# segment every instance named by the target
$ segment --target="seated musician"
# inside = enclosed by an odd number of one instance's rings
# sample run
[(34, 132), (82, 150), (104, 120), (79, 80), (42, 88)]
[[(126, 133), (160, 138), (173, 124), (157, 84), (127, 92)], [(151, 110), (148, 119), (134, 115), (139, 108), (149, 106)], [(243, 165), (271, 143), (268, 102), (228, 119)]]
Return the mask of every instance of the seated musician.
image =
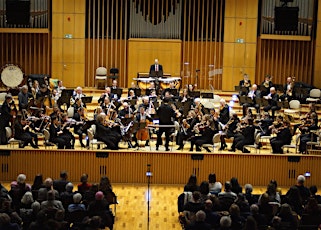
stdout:
[(243, 148), (245, 144), (246, 145), (254, 144), (255, 138), (254, 133), (255, 135), (255, 128), (253, 124), (253, 119), (251, 118), (246, 118), (248, 119), (243, 119), (243, 126), (239, 128), (241, 129), (238, 134), (236, 134), (234, 138), (233, 143), (230, 150), (228, 151), (232, 151), (235, 152), (235, 149), (241, 150), (244, 153), (250, 153), (249, 149)]
[(221, 145), (220, 150), (224, 150), (227, 146), (225, 139), (225, 138), (229, 138), (233, 137), (234, 138), (237, 132), (237, 124), (240, 123), (240, 119), (238, 117), (236, 113), (233, 113), (232, 117), (231, 118), (222, 129), (223, 132), (220, 138), (221, 142)]
[[(136, 143), (135, 144), (133, 147), (135, 148), (139, 146), (138, 144), (138, 140), (142, 139), (141, 138), (140, 136), (137, 136), (137, 133), (140, 133), (139, 126), (139, 124), (144, 123), (148, 122), (146, 121), (152, 122), (153, 120), (150, 115), (146, 112), (145, 108), (143, 106), (139, 108), (139, 112), (136, 115), (134, 119), (134, 124), (138, 124), (137, 127), (138, 127), (137, 129), (133, 131), (133, 136), (132, 140)], [(148, 138), (145, 143), (145, 146), (149, 146), (149, 132), (147, 129), (143, 131), (145, 132), (146, 130), (148, 137)]]
[[(308, 107), (309, 109), (309, 111), (304, 115), (300, 117), (300, 120), (303, 121), (309, 120), (311, 119), (311, 115), (314, 114), (314, 123), (317, 124), (318, 124), (319, 120), (318, 119), (318, 115), (316, 110), (315, 103), (309, 103)], [(301, 124), (295, 124), (293, 127), (293, 135), (297, 133), (296, 132), (297, 128), (301, 126)]]
[(110, 99), (109, 97), (105, 97), (104, 100), (100, 105), (100, 106), (103, 110), (105, 114), (107, 114), (107, 110), (110, 109), (114, 109), (111, 104)]
[(219, 122), (223, 124), (223, 125), (227, 124), (228, 120), (229, 122), (230, 116), (229, 107), (226, 103), (225, 99), (221, 99), (220, 102), (220, 107), (219, 118)]
[(295, 78), (289, 77), (288, 76), (285, 84), (283, 88), (283, 95), (280, 96), (280, 97), (282, 101), (292, 101), (290, 100), (294, 99), (294, 82), (295, 84), (294, 79)]
[(80, 107), (76, 113), (75, 112), (73, 118), (76, 122), (76, 124), (74, 126), (74, 133), (78, 135), (79, 135), (79, 141), (82, 148), (88, 148), (89, 146), (89, 140), (87, 137), (86, 146), (83, 142), (83, 134), (86, 134), (87, 136), (87, 130), (85, 130), (83, 129), (84, 123), (87, 119), (88, 120), (85, 116), (85, 109), (82, 107)]
[[(157, 115), (159, 116), (159, 125), (161, 126), (174, 125), (174, 124), (173, 120), (175, 116), (175, 112), (174, 111), (169, 104), (168, 105), (169, 100), (166, 96), (163, 101), (163, 104), (159, 107), (157, 111)], [(157, 136), (156, 150), (158, 150), (160, 145), (162, 145), (162, 134), (165, 133), (165, 141), (166, 139), (165, 146), (165, 150), (168, 151), (169, 151), (169, 147), (170, 135), (173, 131), (173, 129), (169, 127), (160, 127), (158, 131)]]
[(58, 101), (60, 97), (60, 95), (59, 95), (57, 90), (55, 89), (53, 89), (51, 95), (51, 101), (55, 103), (53, 104), (57, 104)]
[(61, 115), (61, 111), (57, 105), (54, 105), (53, 107), (53, 111), (50, 115), (50, 117), (55, 117), (53, 116), (57, 117), (60, 117)]
[(72, 98), (75, 102), (76, 99), (81, 99), (81, 98), (86, 96), (87, 95), (83, 94), (83, 91), (81, 87), (79, 85), (75, 90), (72, 96)]
[(29, 125), (30, 122), (27, 121), (22, 119), (22, 115), (18, 114), (20, 115), (17, 115), (17, 119), (15, 120), (14, 129), (14, 138), (18, 140), (21, 140), (22, 142), (19, 146), (19, 148), (23, 148), (29, 144), (34, 148), (36, 149), (40, 148), (38, 146), (38, 138), (36, 134), (32, 132), (30, 132)]
[(243, 117), (247, 116), (246, 115), (246, 112), (248, 107), (255, 107), (258, 114), (260, 111), (260, 105), (256, 103), (256, 99), (261, 97), (260, 92), (257, 88), (257, 85), (255, 84), (253, 84), (251, 89), (248, 93), (247, 96), (252, 99), (252, 103), (244, 103), (243, 106)]
[(188, 89), (186, 88), (184, 88), (181, 95), (178, 97), (178, 101), (183, 103), (184, 102), (189, 101), (190, 100), (190, 96), (188, 94)]
[(270, 88), (270, 93), (266, 96), (263, 97), (268, 100), (269, 105), (268, 105), (264, 107), (264, 111), (267, 112), (270, 110), (272, 111), (272, 119), (274, 120), (275, 115), (275, 111), (282, 109), (279, 107), (277, 103), (279, 100), (279, 96), (276, 92), (276, 89), (273, 87)]
[(102, 141), (107, 145), (106, 149), (118, 150), (118, 144), (120, 140), (112, 131), (112, 130), (109, 126), (108, 122), (106, 119), (106, 115), (102, 114), (98, 114), (97, 116), (96, 123), (96, 130), (95, 137), (98, 141)]
[(75, 113), (77, 111), (79, 111), (77, 110), (81, 107), (86, 108), (86, 104), (82, 102), (82, 99), (80, 98), (76, 98), (75, 103), (73, 105)]
[(62, 96), (61, 95), (62, 91), (67, 88), (64, 86), (63, 87), (63, 82), (60, 80), (58, 80), (57, 85), (55, 88), (57, 91), (58, 95)]
[(98, 99), (98, 103), (102, 104), (104, 101), (106, 97), (110, 99), (110, 101), (113, 97), (113, 94), (111, 93), (111, 89), (110, 87), (106, 87), (105, 90), (105, 92), (101, 94), (100, 98)]
[(273, 131), (278, 135), (269, 140), (272, 148), (272, 152), (275, 153), (283, 153), (282, 146), (285, 145), (291, 144), (292, 137), (292, 133), (290, 129), (290, 122), (288, 121), (284, 121), (281, 126)]
[(138, 109), (139, 111), (140, 107), (144, 107), (145, 111), (149, 108), (150, 104), (149, 101), (149, 97), (148, 96), (144, 96), (142, 99), (142, 103), (139, 105)]
[(273, 86), (272, 80), (271, 82), (272, 76), (268, 74), (266, 75), (265, 76), (265, 80), (261, 83), (260, 88), (261, 93), (261, 97), (266, 96), (269, 94), (271, 86), (272, 88)]
[(243, 75), (243, 80), (240, 81), (239, 84), (240, 89), (239, 96), (244, 96), (248, 94), (250, 90), (251, 84), (251, 82), (248, 75), (246, 74)]
[(133, 111), (132, 109), (127, 102), (125, 102), (121, 105), (123, 106), (123, 110), (122, 108), (118, 113), (118, 117), (121, 118), (129, 118), (133, 117)]
[(172, 90), (174, 91), (176, 90), (175, 85), (175, 83), (174, 82), (170, 82), (169, 87), (163, 90), (162, 94), (162, 98), (164, 98), (167, 91), (171, 96), (171, 98), (175, 99), (176, 97), (177, 99), (177, 95), (172, 94)]
[(52, 117), (51, 119), (51, 123), (49, 131), (50, 133), (50, 137), (49, 141), (53, 143), (58, 144), (58, 149), (71, 149), (71, 140), (69, 136), (65, 135), (61, 129), (61, 123), (60, 125), (57, 117)]
[(170, 105), (174, 111), (175, 113), (175, 115), (174, 120), (179, 122), (182, 118), (183, 111), (181, 110), (183, 109), (178, 109), (176, 105), (174, 104), (176, 103), (174, 103), (170, 104)]
[(114, 79), (112, 82), (112, 86), (109, 88), (113, 89), (117, 89), (118, 88), (118, 84), (117, 80)]
[(204, 105), (201, 103), (201, 99), (199, 98), (195, 98), (194, 101), (194, 106), (196, 110), (197, 108), (198, 112), (199, 112), (203, 115), (206, 113)]
[(46, 106), (53, 107), (50, 95), (50, 91), (46, 85), (44, 84), (42, 84), (39, 91), (37, 92), (36, 97), (37, 100), (39, 104), (38, 107), (44, 108), (45, 110)]
[(319, 129), (319, 128), (315, 122), (316, 122), (315, 116), (316, 118), (317, 114), (316, 113), (312, 113), (309, 119), (304, 120), (304, 122), (303, 124), (299, 126), (299, 128), (301, 132), (300, 139), (299, 152), (302, 153), (306, 153), (307, 149), (307, 142), (311, 141), (316, 142), (317, 140), (318, 135), (311, 131), (315, 131)]
[[(194, 135), (196, 136), (191, 137), (191, 146), (190, 151), (193, 151), (194, 144), (196, 147), (196, 151), (201, 151), (200, 147), (204, 144), (208, 144), (212, 143), (213, 135), (219, 131), (215, 129), (215, 126), (214, 121), (209, 114), (207, 114), (202, 117), (204, 118), (203, 120), (204, 122), (196, 124), (194, 127), (194, 131), (198, 134), (201, 134), (198, 136)], [(207, 152), (211, 152), (206, 146), (205, 148)]]
[(31, 89), (30, 89), (32, 94), (35, 99), (36, 97), (36, 96), (40, 89), (39, 84), (40, 83), (36, 80), (34, 80), (32, 84)]
[(137, 98), (136, 94), (135, 96), (135, 91), (132, 89), (128, 91), (128, 100), (136, 100)]
[(192, 132), (194, 128), (195, 125), (201, 121), (197, 118), (195, 111), (191, 110), (190, 109), (186, 118), (187, 119), (183, 119), (180, 126), (180, 130), (177, 134), (176, 140), (176, 144), (180, 147), (176, 150), (182, 150), (184, 146), (184, 141), (188, 140), (189, 138), (193, 136), (194, 133)]
[(75, 139), (74, 135), (70, 132), (71, 127), (74, 125), (74, 121), (71, 119), (67, 117), (69, 116), (65, 113), (64, 112), (61, 116), (61, 130), (63, 131), (63, 135), (69, 137), (67, 138), (71, 140), (71, 149), (74, 149)]
[(21, 90), (18, 95), (18, 99), (19, 111), (22, 111), (24, 109), (28, 109), (29, 100), (34, 98), (33, 97), (32, 95), (29, 91), (28, 93), (28, 87), (27, 85), (23, 85), (21, 88)]
[(259, 120), (258, 121), (256, 125), (256, 129), (258, 129), (260, 136), (269, 136), (271, 135), (271, 131), (270, 127), (273, 125), (273, 121), (270, 117), (268, 112), (264, 112), (262, 115), (262, 118)]

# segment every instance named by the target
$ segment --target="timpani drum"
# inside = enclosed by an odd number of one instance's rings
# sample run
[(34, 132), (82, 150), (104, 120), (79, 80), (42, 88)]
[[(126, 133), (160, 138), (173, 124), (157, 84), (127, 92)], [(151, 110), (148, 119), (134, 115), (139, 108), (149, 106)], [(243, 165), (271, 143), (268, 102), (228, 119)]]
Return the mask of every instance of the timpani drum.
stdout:
[(9, 64), (4, 67), (1, 73), (1, 80), (4, 85), (10, 88), (15, 88), (19, 86), (22, 82), (24, 78), (24, 75), (22, 71), (18, 66), (11, 64)]
[(170, 84), (173, 83), (174, 83), (176, 89), (179, 89), (180, 87), (181, 82), (181, 78), (179, 77), (170, 77), (166, 78), (162, 78), (158, 79), (160, 83), (161, 89), (163, 89), (170, 88)]
[(136, 80), (137, 82), (137, 86), (138, 84), (139, 88), (144, 89), (150, 88), (151, 84), (151, 82), (153, 82), (156, 80), (153, 78), (135, 78), (132, 80)]

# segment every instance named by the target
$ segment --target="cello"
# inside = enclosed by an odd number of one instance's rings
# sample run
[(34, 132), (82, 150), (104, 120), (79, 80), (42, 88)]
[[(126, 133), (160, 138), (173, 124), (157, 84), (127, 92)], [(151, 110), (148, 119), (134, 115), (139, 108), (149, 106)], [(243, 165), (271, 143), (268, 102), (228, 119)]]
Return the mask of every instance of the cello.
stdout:
[(147, 128), (150, 123), (150, 121), (148, 119), (149, 114), (146, 113), (144, 107), (140, 107), (140, 114), (139, 112), (140, 118), (138, 119), (140, 119), (138, 123), (138, 131), (136, 132), (136, 136), (137, 140), (144, 141), (148, 141), (150, 138), (149, 132), (148, 128)]

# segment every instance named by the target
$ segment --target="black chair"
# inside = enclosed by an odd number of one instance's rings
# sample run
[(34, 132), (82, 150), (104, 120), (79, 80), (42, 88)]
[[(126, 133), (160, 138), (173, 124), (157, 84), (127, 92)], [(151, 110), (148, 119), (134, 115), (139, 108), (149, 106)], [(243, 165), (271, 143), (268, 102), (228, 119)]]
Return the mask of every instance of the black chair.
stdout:
[(112, 203), (114, 206), (114, 211), (116, 217), (116, 205), (118, 204), (117, 197), (115, 193), (111, 191), (109, 191), (105, 194), (105, 198), (110, 206)]
[(110, 70), (110, 74), (109, 78), (113, 79), (117, 79), (119, 76), (118, 77), (119, 71), (119, 69), (117, 68), (111, 68)]

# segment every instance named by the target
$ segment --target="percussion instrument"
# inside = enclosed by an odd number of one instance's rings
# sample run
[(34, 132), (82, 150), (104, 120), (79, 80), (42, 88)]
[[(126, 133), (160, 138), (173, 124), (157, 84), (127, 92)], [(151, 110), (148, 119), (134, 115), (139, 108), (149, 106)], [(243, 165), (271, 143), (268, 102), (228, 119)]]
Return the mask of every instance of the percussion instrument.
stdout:
[(2, 71), (1, 74), (1, 80), (4, 85), (10, 88), (15, 88), (19, 86), (22, 82), (24, 79), (24, 75), (22, 71), (18, 66), (12, 64), (8, 64), (10, 65), (5, 66)]
[(180, 87), (181, 79), (180, 77), (171, 77), (167, 78), (160, 78), (158, 79), (160, 83), (160, 85), (162, 89), (165, 89), (170, 87), (170, 83), (174, 82), (176, 90), (177, 89), (181, 88)]
[(150, 88), (150, 83), (155, 81), (155, 79), (153, 78), (133, 78), (133, 80), (136, 80), (139, 87), (139, 88), (144, 89)]

